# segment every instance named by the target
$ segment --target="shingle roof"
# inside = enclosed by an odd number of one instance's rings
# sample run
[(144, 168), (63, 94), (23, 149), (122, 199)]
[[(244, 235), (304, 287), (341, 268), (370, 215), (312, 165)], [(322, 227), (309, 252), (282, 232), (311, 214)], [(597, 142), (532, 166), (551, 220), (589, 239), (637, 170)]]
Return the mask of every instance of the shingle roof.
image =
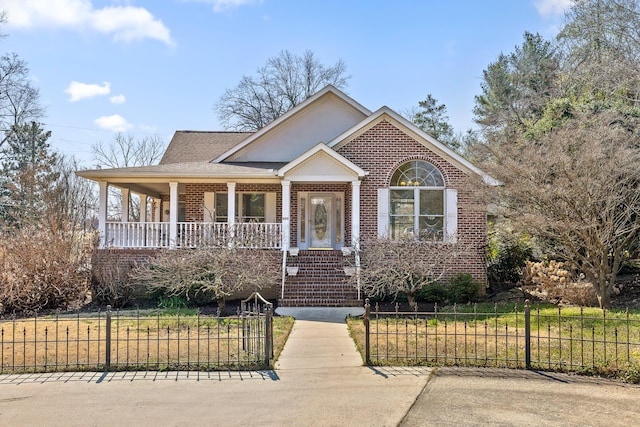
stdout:
[(102, 180), (110, 178), (125, 178), (129, 179), (136, 178), (144, 179), (151, 178), (160, 178), (165, 180), (169, 178), (209, 178), (220, 177), (224, 178), (249, 176), (250, 177), (277, 177), (277, 167), (283, 166), (281, 163), (232, 163), (226, 164), (203, 162), (195, 162), (175, 163), (147, 166), (134, 167), (111, 169), (104, 169), (86, 170), (75, 172), (80, 176), (91, 179), (98, 180)]
[(176, 131), (167, 148), (159, 164), (168, 164), (190, 162), (208, 162), (224, 153), (240, 143), (252, 134), (251, 132), (198, 131)]

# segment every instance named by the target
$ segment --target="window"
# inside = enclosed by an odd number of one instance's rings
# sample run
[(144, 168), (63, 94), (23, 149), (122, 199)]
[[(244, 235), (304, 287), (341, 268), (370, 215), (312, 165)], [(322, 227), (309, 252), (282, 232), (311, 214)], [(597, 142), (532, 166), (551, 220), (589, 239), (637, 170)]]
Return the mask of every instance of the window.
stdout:
[[(265, 222), (265, 193), (236, 193), (236, 222)], [(228, 193), (215, 193), (215, 222), (228, 222)]]
[(445, 213), (444, 180), (438, 169), (433, 165), (425, 161), (415, 160), (403, 164), (396, 170), (391, 179), (390, 186), (390, 206), (389, 215), (390, 219), (389, 230), (392, 238), (396, 238), (406, 233), (413, 233), (420, 238), (443, 238)]

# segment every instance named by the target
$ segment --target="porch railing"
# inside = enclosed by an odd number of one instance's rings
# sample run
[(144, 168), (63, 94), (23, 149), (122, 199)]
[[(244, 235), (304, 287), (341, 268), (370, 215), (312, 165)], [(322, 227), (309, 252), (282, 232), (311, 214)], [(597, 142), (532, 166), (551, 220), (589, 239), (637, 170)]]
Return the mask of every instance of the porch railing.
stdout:
[[(226, 242), (232, 242), (241, 247), (267, 249), (281, 249), (281, 223), (237, 223), (230, 227), (227, 223), (197, 222), (177, 222), (177, 236), (174, 247), (181, 248), (191, 248), (213, 243), (218, 244)], [(106, 227), (105, 246), (113, 248), (170, 248), (172, 243), (170, 237), (170, 222), (107, 222)]]

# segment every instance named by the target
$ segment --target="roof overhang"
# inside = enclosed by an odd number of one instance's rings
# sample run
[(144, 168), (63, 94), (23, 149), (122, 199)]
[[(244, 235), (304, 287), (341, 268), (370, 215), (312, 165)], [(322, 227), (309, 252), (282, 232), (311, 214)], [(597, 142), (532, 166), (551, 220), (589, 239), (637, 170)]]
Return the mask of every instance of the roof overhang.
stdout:
[(155, 196), (168, 191), (168, 182), (179, 182), (182, 186), (186, 183), (222, 183), (232, 181), (239, 183), (243, 182), (280, 183), (276, 167), (264, 166), (256, 166), (232, 164), (215, 164), (198, 162), (190, 163), (177, 163), (149, 166), (123, 168), (84, 170), (75, 172), (78, 176), (98, 182), (106, 182), (115, 187), (127, 188), (137, 193)]

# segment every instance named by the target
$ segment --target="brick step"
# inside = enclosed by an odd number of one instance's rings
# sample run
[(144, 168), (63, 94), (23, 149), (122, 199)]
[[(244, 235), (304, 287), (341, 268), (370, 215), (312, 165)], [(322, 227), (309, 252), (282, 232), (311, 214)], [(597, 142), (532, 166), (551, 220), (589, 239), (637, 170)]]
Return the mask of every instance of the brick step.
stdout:
[(286, 298), (278, 300), (278, 305), (282, 307), (359, 307), (363, 306), (364, 302), (354, 298), (349, 300), (345, 299), (327, 298), (322, 299), (310, 298)]
[(335, 298), (348, 299), (353, 298), (358, 294), (354, 291), (311, 291), (311, 292), (295, 290), (291, 290), (289, 291), (285, 291), (284, 297), (287, 298)]
[(286, 298), (334, 298), (349, 299), (357, 297), (357, 290), (352, 287), (337, 286), (333, 287), (322, 287), (294, 286), (285, 287), (284, 296)]

